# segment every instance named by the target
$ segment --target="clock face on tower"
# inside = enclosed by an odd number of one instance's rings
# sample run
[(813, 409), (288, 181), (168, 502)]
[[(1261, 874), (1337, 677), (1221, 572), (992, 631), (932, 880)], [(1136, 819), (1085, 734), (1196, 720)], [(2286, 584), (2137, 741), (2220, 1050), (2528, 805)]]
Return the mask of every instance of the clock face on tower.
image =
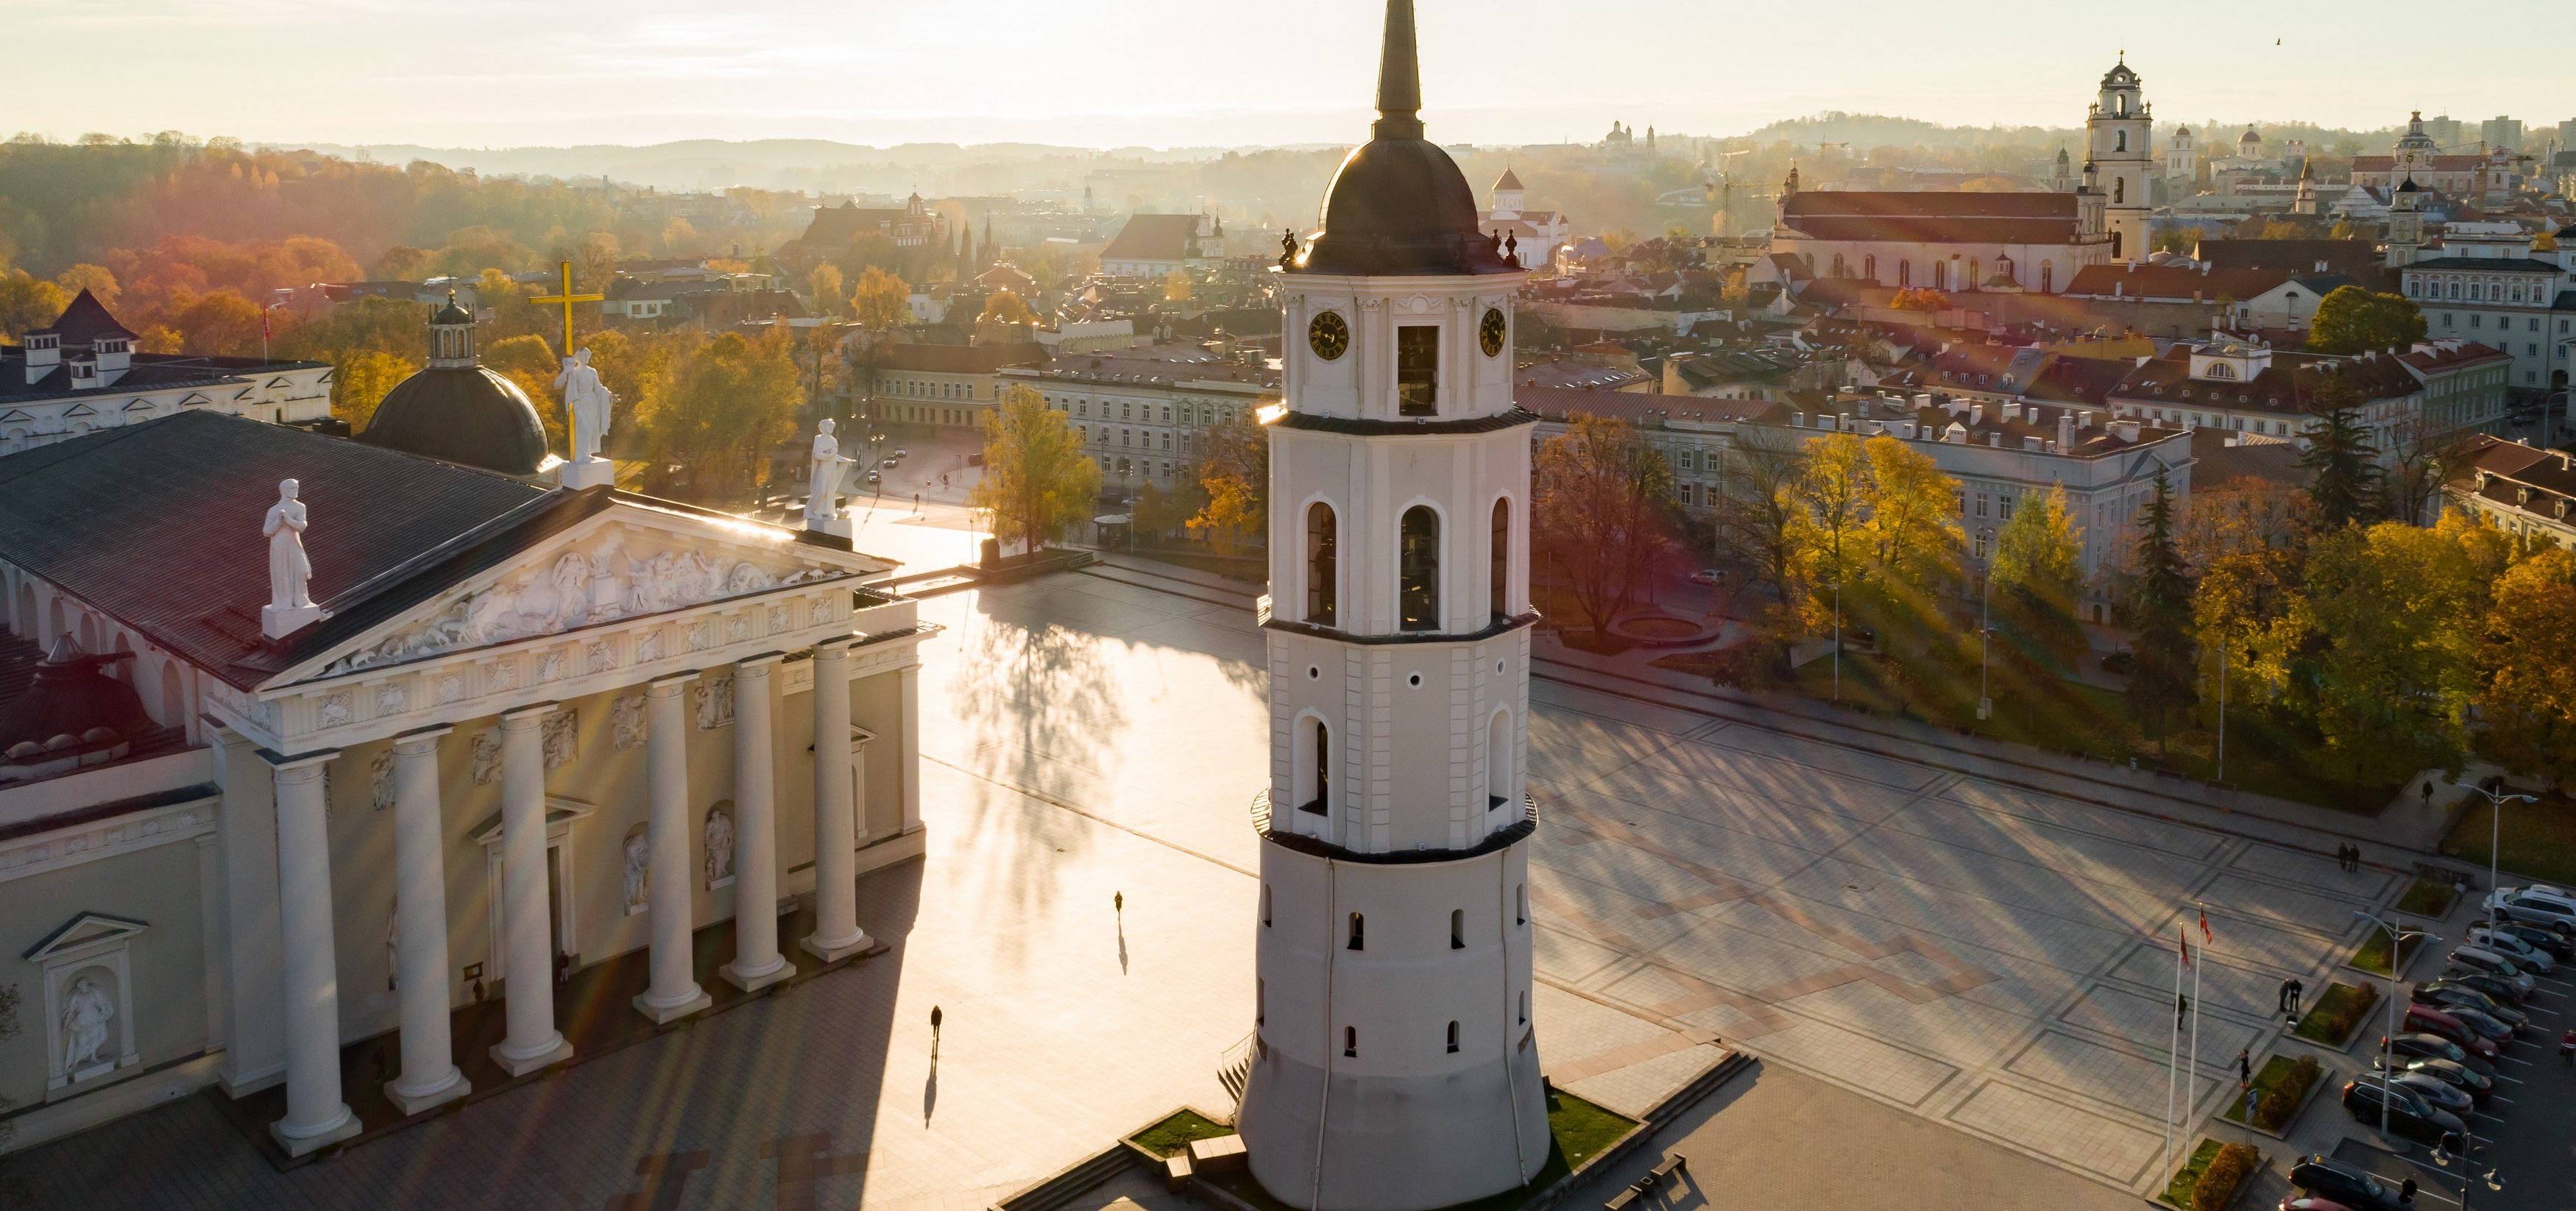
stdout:
[(1338, 312), (1328, 310), (1320, 313), (1311, 321), (1308, 334), (1311, 347), (1317, 355), (1327, 361), (1336, 360), (1346, 352), (1349, 346), (1350, 334), (1347, 323)]
[(1489, 308), (1483, 315), (1479, 330), (1480, 347), (1487, 357), (1498, 357), (1504, 346), (1508, 331), (1506, 316), (1499, 309)]

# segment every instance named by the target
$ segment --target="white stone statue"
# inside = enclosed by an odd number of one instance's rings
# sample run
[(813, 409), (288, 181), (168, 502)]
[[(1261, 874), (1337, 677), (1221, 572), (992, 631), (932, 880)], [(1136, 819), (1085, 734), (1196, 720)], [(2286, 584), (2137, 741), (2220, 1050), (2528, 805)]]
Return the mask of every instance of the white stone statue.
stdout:
[(269, 538), (270, 608), (280, 611), (303, 610), (314, 606), (308, 594), (312, 568), (300, 536), (309, 524), (306, 505), (298, 499), (299, 481), (290, 478), (280, 481), (278, 502), (266, 512), (262, 533)]
[(809, 495), (804, 514), (809, 522), (838, 520), (841, 516), (838, 499), (842, 467), (857, 461), (840, 454), (838, 442), (834, 435), (835, 422), (828, 418), (820, 420), (809, 457)]
[(706, 849), (705, 871), (708, 888), (712, 889), (733, 874), (735, 830), (730, 814), (721, 806), (710, 809), (704, 824), (702, 840)]
[(116, 1012), (111, 1000), (92, 977), (84, 975), (74, 979), (63, 1001), (60, 1024), (65, 1050), (65, 1071), (74, 1072), (108, 1061), (105, 1050), (108, 1039), (108, 1026)]
[(561, 393), (570, 420), (572, 461), (583, 462), (597, 459), (601, 439), (610, 427), (615, 395), (606, 388), (596, 370), (590, 366), (591, 351), (586, 346), (562, 363), (553, 384)]
[(624, 868), (623, 884), (625, 911), (627, 915), (635, 915), (648, 911), (649, 846), (645, 832), (640, 827), (626, 837), (623, 848)]

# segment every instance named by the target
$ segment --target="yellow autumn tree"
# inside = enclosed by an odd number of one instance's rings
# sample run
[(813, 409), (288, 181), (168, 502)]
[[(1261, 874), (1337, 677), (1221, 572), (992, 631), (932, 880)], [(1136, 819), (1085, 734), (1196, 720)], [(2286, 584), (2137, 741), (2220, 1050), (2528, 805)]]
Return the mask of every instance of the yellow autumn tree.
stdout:
[(982, 477), (970, 493), (969, 504), (984, 514), (996, 538), (1016, 539), (1033, 554), (1068, 525), (1083, 519), (1099, 489), (1099, 466), (1081, 450), (1081, 440), (1063, 413), (1049, 408), (1038, 391), (1022, 384), (1005, 388), (994, 409), (984, 417), (984, 465)]

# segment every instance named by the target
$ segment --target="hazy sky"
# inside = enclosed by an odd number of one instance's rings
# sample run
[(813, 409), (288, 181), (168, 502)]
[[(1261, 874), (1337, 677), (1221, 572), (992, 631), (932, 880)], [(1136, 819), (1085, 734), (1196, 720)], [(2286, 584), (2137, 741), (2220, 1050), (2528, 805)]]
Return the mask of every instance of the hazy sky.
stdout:
[[(793, 136), (865, 142), (1022, 140), (1099, 146), (1346, 142), (1362, 136), (1383, 0), (839, 0), (86, 0), (0, 0), (9, 64), (0, 77), (0, 125), (60, 137), (173, 129), (259, 140), (490, 146)], [(2401, 122), (2410, 106), (2470, 119), (2506, 112), (2537, 125), (2576, 115), (2576, 77), (2563, 56), (2568, 0), (2502, 0), (2450, 10), (2410, 0), (2170, 0), (2157, 4), (2074, 4), (2041, 0), (1829, 0), (1791, 4), (1662, 0), (1420, 0), (1428, 121), (1439, 140), (1512, 143), (1594, 138), (1615, 119), (1687, 133), (1729, 134), (1825, 109), (1888, 113), (1962, 124), (2077, 123), (2102, 70), (2125, 44), (2163, 123), (2292, 118), (2366, 129)]]

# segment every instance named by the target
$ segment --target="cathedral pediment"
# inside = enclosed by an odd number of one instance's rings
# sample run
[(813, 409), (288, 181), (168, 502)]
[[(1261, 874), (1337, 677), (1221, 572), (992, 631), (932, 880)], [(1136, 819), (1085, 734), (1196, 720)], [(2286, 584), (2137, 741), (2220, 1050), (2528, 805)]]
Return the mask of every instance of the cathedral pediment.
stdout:
[(287, 682), (334, 676), (759, 596), (779, 589), (884, 570), (885, 565), (867, 557), (798, 542), (786, 531), (652, 510), (617, 508), (534, 547), (499, 567), (483, 573), (278, 679)]
[(53, 958), (81, 951), (96, 944), (113, 942), (134, 936), (148, 928), (147, 922), (86, 910), (77, 914), (22, 953), (23, 960), (41, 964)]

